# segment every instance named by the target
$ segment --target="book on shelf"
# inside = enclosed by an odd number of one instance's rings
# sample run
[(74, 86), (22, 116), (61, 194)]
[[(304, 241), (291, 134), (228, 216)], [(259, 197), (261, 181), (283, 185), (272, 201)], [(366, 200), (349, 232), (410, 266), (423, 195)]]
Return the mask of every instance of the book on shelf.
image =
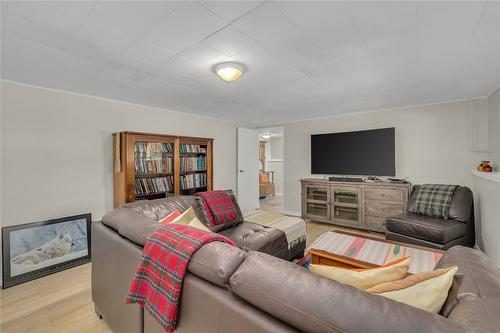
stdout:
[(200, 174), (195, 174), (181, 175), (180, 178), (180, 182), (181, 190), (206, 187), (207, 185), (207, 174), (205, 173), (198, 173)]
[(174, 149), (173, 144), (169, 143), (135, 142), (135, 173), (169, 173), (173, 171), (173, 158), (172, 154)]
[(137, 141), (135, 144), (135, 152), (138, 153), (144, 153), (152, 155), (157, 154), (162, 155), (160, 154), (169, 153), (173, 153), (174, 149), (174, 145), (172, 143), (150, 142)]
[(180, 152), (183, 153), (207, 153), (207, 148), (203, 146), (194, 144), (180, 144)]
[(173, 157), (167, 157), (164, 159), (147, 159), (140, 157), (136, 156), (135, 161), (135, 173), (171, 173), (173, 170)]
[(173, 176), (168, 176), (164, 177), (142, 178), (135, 180), (135, 191), (136, 195), (145, 195), (158, 193), (165, 192), (173, 192)]
[(202, 170), (200, 171), (206, 170), (206, 157), (204, 156), (198, 156), (194, 157), (181, 157), (180, 160), (180, 168), (181, 172), (188, 171), (195, 171)]

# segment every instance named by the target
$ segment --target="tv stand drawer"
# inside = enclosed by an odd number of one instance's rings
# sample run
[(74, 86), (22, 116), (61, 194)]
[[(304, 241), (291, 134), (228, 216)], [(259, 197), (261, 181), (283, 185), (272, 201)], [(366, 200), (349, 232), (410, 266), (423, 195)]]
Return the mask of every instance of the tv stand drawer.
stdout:
[(403, 202), (403, 190), (398, 188), (365, 188), (364, 194), (365, 200), (383, 201), (388, 202)]
[(372, 201), (365, 201), (365, 214), (370, 216), (385, 217), (394, 215), (398, 215), (404, 213), (404, 203), (388, 203)]

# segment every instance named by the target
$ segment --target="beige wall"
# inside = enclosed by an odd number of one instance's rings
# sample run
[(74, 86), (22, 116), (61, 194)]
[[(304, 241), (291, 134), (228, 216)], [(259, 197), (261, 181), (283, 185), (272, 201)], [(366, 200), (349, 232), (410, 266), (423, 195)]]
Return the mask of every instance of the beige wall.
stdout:
[(296, 122), (285, 125), (284, 174), (284, 198), (285, 210), (290, 213), (300, 213), (300, 188), (299, 179), (310, 176), (310, 134), (361, 130), (388, 127), (396, 127), (396, 164), (397, 176), (406, 177), (413, 183), (451, 183), (472, 186), (472, 178), (471, 171), (479, 160), (489, 158), (490, 153), (471, 152), (468, 145), (469, 118), (468, 103), (464, 101), (394, 110), (373, 112)]
[(113, 208), (112, 146), (111, 133), (124, 130), (206, 137), (214, 137), (214, 183), (216, 188), (236, 188), (236, 124), (187, 114), (80, 95), (2, 82), (1, 87), (1, 125), (2, 159), (1, 216), (3, 224), (8, 226), (75, 214), (91, 212), (93, 220), (99, 220), (105, 213)]

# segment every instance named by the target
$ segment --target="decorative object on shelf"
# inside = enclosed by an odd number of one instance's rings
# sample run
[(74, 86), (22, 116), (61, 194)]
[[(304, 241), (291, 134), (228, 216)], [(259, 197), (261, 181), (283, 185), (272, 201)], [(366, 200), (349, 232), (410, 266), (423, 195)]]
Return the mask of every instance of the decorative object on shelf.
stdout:
[(493, 172), (493, 166), (491, 162), (486, 160), (484, 161), (483, 161), (478, 165), (477, 170), (480, 172)]
[(90, 232), (91, 214), (85, 214), (26, 224), (2, 228), (3, 254), (3, 289), (22, 283), (79, 265), (90, 262)]
[(167, 135), (131, 132), (114, 133), (115, 161), (114, 188), (114, 199), (115, 207), (138, 200), (162, 198), (173, 195), (191, 195), (197, 192), (212, 190), (212, 155), (213, 139), (205, 138), (184, 137)]

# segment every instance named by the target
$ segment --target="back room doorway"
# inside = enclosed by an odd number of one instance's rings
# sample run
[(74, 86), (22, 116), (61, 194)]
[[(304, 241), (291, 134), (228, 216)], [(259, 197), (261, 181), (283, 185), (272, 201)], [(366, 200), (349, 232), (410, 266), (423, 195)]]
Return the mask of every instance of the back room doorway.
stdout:
[(260, 209), (268, 211), (273, 211), (282, 213), (284, 209), (283, 200), (283, 165), (284, 143), (284, 127), (278, 126), (259, 129), (259, 197)]

